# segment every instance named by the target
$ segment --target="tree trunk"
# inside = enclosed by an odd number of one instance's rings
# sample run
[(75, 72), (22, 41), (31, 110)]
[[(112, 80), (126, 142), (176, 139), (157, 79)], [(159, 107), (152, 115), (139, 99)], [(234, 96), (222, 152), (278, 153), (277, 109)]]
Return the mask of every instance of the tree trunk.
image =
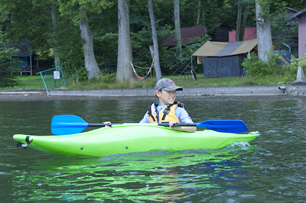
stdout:
[(118, 53), (117, 66), (117, 70), (116, 81), (122, 83), (124, 80), (131, 81), (133, 80), (133, 74), (132, 69), (130, 63), (132, 60), (132, 51), (130, 37), (130, 33), (129, 6), (129, 1), (127, 0), (118, 0)]
[(154, 56), (153, 61), (154, 59), (154, 65), (156, 76), (157, 81), (161, 79), (162, 77), (159, 60), (159, 56), (158, 43), (156, 30), (155, 21), (154, 13), (153, 8), (152, 0), (149, 0), (148, 5), (148, 7), (150, 18), (152, 30), (152, 35), (154, 51)]
[(198, 3), (198, 9), (197, 22), (197, 27), (199, 24), (200, 17), (201, 9), (201, 1), (199, 0)]
[[(270, 18), (269, 13), (265, 14), (264, 14), (260, 5), (257, 1), (255, 1), (256, 9), (256, 26), (257, 30), (258, 50), (258, 57), (263, 61), (267, 62), (268, 60), (268, 54), (271, 54), (273, 48), (272, 45), (272, 40), (271, 29)], [(264, 20), (260, 22), (260, 18)]]
[(55, 66), (59, 66), (60, 64), (60, 58), (58, 56), (57, 44), (56, 37), (54, 36), (57, 31), (57, 10), (55, 5), (51, 5), (51, 16), (52, 20), (53, 36), (52, 38), (53, 42), (53, 52), (55, 64)]
[[(205, 14), (205, 4), (203, 4), (202, 17), (203, 20), (204, 34), (207, 34), (207, 28)], [(209, 5), (209, 0), (207, 0), (207, 5)]]
[(241, 3), (239, 1), (238, 4), (238, 14), (236, 24), (236, 39), (237, 43), (239, 41), (244, 41), (240, 39), (241, 25), (242, 9)]
[(176, 46), (178, 49), (178, 56), (181, 60), (182, 56), (181, 47), (181, 36), (180, 21), (179, 0), (174, 0), (174, 10), (175, 26), (175, 38)]
[(249, 4), (245, 5), (244, 6), (244, 11), (243, 22), (241, 28), (240, 37), (241, 41), (244, 41), (244, 36), (246, 24), (249, 13)]
[(87, 16), (85, 10), (84, 11), (81, 7), (80, 10), (82, 14), (82, 19), (80, 20), (79, 25), (81, 32), (81, 37), (84, 41), (83, 46), (84, 55), (85, 63), (85, 67), (88, 72), (88, 79), (94, 78), (98, 78), (99, 74), (100, 71), (96, 61), (95, 58), (93, 47), (93, 41), (92, 36), (87, 19)]

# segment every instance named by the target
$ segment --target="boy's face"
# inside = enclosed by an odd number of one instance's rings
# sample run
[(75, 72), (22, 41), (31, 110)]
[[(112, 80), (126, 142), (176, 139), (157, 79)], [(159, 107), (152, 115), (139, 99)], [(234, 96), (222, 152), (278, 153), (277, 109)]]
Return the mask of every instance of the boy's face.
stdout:
[(156, 90), (155, 92), (157, 96), (158, 98), (159, 96), (159, 103), (162, 105), (169, 104), (173, 104), (176, 98), (176, 91), (174, 90), (175, 91), (170, 91), (162, 90), (160, 91)]

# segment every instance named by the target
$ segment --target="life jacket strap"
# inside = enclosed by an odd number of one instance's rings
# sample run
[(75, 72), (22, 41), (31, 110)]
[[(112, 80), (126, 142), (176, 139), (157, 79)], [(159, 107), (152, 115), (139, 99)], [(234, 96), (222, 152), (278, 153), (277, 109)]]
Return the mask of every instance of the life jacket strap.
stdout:
[(170, 113), (170, 109), (172, 105), (173, 107), (173, 104), (169, 105), (165, 108), (165, 109), (163, 113), (162, 121), (163, 120), (164, 120), (166, 116)]
[[(157, 108), (158, 104), (153, 103), (149, 106), (148, 110), (148, 114), (153, 120), (155, 122), (159, 123), (159, 115), (157, 111)], [(154, 111), (156, 116), (157, 122), (155, 119), (154, 114), (153, 116), (154, 113)]]

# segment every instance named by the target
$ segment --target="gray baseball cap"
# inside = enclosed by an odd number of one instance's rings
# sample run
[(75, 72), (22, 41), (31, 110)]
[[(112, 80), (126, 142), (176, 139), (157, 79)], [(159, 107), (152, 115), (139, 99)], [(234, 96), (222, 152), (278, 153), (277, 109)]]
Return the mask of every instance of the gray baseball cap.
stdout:
[(161, 79), (156, 83), (155, 90), (161, 90), (172, 91), (176, 90), (177, 91), (183, 91), (183, 87), (179, 86), (176, 86), (174, 82), (170, 79), (166, 78), (162, 78), (164, 79)]

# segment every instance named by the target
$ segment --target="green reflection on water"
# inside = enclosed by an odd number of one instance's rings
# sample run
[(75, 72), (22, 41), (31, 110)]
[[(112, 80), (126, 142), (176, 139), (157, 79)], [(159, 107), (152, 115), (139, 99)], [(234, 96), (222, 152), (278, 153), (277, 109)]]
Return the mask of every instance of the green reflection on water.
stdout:
[(48, 159), (41, 159), (34, 161), (30, 168), (24, 171), (14, 170), (15, 175), (13, 180), (14, 190), (13, 196), (19, 201), (63, 200), (65, 201), (86, 200), (95, 200), (95, 201), (128, 199), (135, 202), (147, 200), (156, 201), (172, 201), (176, 199), (189, 198), (195, 195), (201, 195), (206, 189), (221, 190), (231, 189), (238, 190), (243, 188), (238, 185), (243, 180), (247, 179), (247, 169), (249, 166), (241, 160), (241, 156), (247, 157), (249, 153), (253, 151), (252, 146), (244, 149), (239, 148), (237, 149), (229, 148), (221, 150), (192, 150), (172, 153), (163, 151), (118, 155), (101, 158), (83, 159), (70, 159), (59, 157), (55, 157)]

